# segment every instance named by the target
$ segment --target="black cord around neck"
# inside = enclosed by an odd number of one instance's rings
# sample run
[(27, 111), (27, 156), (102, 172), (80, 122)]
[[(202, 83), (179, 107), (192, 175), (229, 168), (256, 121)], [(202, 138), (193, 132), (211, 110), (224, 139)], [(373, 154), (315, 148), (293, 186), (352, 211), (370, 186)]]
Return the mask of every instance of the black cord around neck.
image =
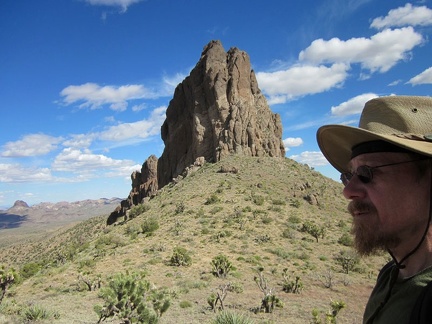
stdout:
[(393, 289), (397, 281), (399, 275), (400, 269), (403, 269), (407, 266), (402, 263), (405, 261), (416, 252), (420, 247), (424, 241), (427, 235), (432, 218), (432, 161), (431, 159), (429, 164), (430, 168), (430, 184), (429, 207), (429, 215), (425, 230), (420, 241), (419, 242), (416, 247), (398, 262), (392, 252), (388, 248), (387, 250), (393, 260), (395, 268), (395, 273), (391, 275), (388, 291), (384, 299), (377, 308), (367, 323), (373, 323), (375, 318), (389, 300)]

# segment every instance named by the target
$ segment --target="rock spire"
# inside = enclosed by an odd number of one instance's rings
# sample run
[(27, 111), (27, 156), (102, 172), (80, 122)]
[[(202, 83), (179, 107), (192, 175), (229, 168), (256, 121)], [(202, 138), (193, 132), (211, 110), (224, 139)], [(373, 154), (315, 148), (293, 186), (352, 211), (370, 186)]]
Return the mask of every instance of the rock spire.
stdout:
[(161, 135), (165, 147), (160, 159), (152, 155), (144, 164), (141, 172), (136, 171), (131, 175), (132, 189), (128, 198), (109, 216), (108, 223), (112, 223), (118, 217), (124, 215), (129, 208), (142, 202), (144, 198), (154, 195), (157, 191), (195, 166), (201, 165), (203, 160), (210, 162), (216, 162), (231, 154), (250, 156), (268, 156), (278, 158), (286, 156), (282, 138), (282, 126), (279, 114), (272, 113), (264, 96), (259, 89), (255, 74), (250, 65), (250, 59), (247, 53), (236, 48), (225, 51), (220, 41), (211, 41), (204, 49), (198, 62), (189, 75), (177, 86), (166, 112), (166, 119), (161, 128)]

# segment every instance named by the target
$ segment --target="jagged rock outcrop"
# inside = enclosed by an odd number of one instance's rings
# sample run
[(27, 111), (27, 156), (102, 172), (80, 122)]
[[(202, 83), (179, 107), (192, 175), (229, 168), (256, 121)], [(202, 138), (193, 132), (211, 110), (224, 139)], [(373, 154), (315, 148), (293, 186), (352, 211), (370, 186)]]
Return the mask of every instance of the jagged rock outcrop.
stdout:
[(158, 159), (155, 155), (151, 155), (142, 165), (141, 171), (135, 171), (131, 174), (132, 188), (129, 194), (127, 199), (123, 200), (120, 205), (111, 213), (107, 221), (108, 226), (113, 223), (120, 217), (126, 215), (126, 211), (135, 205), (142, 203), (143, 199), (147, 197), (151, 197), (155, 195), (158, 189), (157, 172)]
[(254, 71), (251, 68), (249, 55), (245, 52), (233, 47), (226, 53), (220, 41), (211, 41), (204, 49), (200, 59), (188, 77), (178, 85), (166, 111), (166, 119), (161, 128), (161, 136), (166, 146), (159, 160), (152, 156), (144, 164), (141, 172), (135, 171), (132, 175), (132, 189), (128, 197), (109, 217), (107, 224), (113, 223), (118, 217), (125, 215), (130, 207), (141, 203), (144, 198), (155, 194), (157, 190), (173, 181), (177, 181), (207, 161), (216, 162), (231, 154), (255, 156), (285, 157), (285, 151), (282, 139), (282, 126), (279, 114), (272, 113), (264, 96), (259, 89)]
[(246, 52), (233, 47), (226, 53), (220, 41), (212, 41), (205, 48), (198, 63), (185, 80), (177, 86), (174, 96), (167, 109), (165, 121), (161, 129), (161, 136), (166, 146), (158, 164), (158, 182), (161, 187), (165, 185), (181, 174), (186, 167), (194, 162), (197, 157), (203, 156), (206, 161), (215, 162), (230, 154), (242, 154), (248, 156), (264, 156), (283, 157), (285, 153), (282, 137), (282, 128), (280, 116), (272, 113), (265, 98), (258, 87), (255, 75), (250, 65), (250, 59)]

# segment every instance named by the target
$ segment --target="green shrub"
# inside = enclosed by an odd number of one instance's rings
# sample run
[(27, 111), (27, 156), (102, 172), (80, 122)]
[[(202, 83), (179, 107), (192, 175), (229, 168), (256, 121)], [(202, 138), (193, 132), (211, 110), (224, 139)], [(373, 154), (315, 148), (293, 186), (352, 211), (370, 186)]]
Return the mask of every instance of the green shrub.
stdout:
[(150, 236), (159, 228), (159, 224), (157, 220), (158, 219), (151, 217), (153, 218), (149, 218), (145, 219), (141, 225), (142, 233), (148, 236)]
[(340, 251), (339, 256), (338, 254), (335, 258), (336, 262), (341, 265), (344, 273), (347, 274), (351, 271), (355, 269), (355, 267), (359, 264), (360, 260), (359, 256), (353, 251)]
[(184, 202), (181, 202), (177, 204), (175, 210), (175, 214), (180, 214), (184, 212), (185, 210), (185, 206)]
[(296, 276), (294, 280), (291, 279), (288, 273), (288, 269), (284, 268), (282, 276), (283, 276), (282, 290), (285, 292), (289, 293), (300, 294), (303, 289), (303, 284), (299, 276)]
[(32, 305), (32, 306), (27, 307), (23, 310), (22, 315), (23, 318), (28, 321), (34, 321), (47, 320), (53, 318), (58, 319), (60, 314), (49, 311), (46, 309), (40, 306), (36, 305)]
[(273, 250), (268, 251), (270, 252), (285, 260), (290, 260), (292, 256), (292, 253), (289, 251), (283, 248), (278, 247)]
[(94, 268), (96, 265), (96, 261), (93, 259), (85, 259), (80, 261), (79, 260), (78, 268), (80, 271), (85, 268)]
[(185, 301), (181, 301), (179, 305), (181, 309), (182, 308), (187, 308), (192, 307), (192, 303), (189, 301), (183, 300)]
[(132, 219), (144, 213), (150, 209), (150, 206), (147, 204), (139, 204), (134, 206), (130, 209), (128, 214), (130, 219)]
[(137, 224), (129, 224), (125, 229), (125, 235), (130, 237), (131, 239), (135, 239), (140, 231), (140, 226)]
[(226, 278), (226, 277), (231, 270), (232, 270), (233, 266), (232, 264), (225, 255), (219, 254), (221, 255), (216, 256), (211, 262), (213, 275), (218, 277), (221, 278)]
[(102, 249), (107, 246), (111, 246), (115, 247), (124, 246), (126, 243), (123, 237), (113, 234), (110, 233), (102, 236), (98, 238), (95, 244), (96, 249)]
[(353, 246), (353, 237), (349, 233), (345, 233), (339, 238), (338, 243), (340, 244), (348, 247)]
[(285, 228), (282, 233), (282, 237), (285, 238), (290, 239), (294, 239), (296, 235), (296, 232), (294, 231), (290, 228)]
[(206, 200), (205, 205), (207, 205), (214, 204), (220, 202), (220, 198), (215, 194), (213, 194)]
[(273, 220), (273, 218), (269, 216), (263, 216), (261, 219), (262, 223), (268, 225), (266, 224), (270, 224)]
[(256, 205), (261, 206), (263, 205), (265, 200), (263, 196), (256, 195), (255, 194), (252, 198), (253, 203)]
[(150, 288), (150, 283), (144, 279), (144, 274), (140, 273), (117, 273), (110, 280), (107, 287), (104, 287), (100, 290), (99, 297), (105, 300), (103, 306), (97, 305), (93, 308), (99, 317), (99, 323), (110, 317), (118, 317), (122, 322), (129, 323), (157, 323), (160, 317), (169, 308), (170, 304), (169, 298), (165, 292), (156, 290)]
[(285, 200), (279, 199), (272, 199), (272, 204), (275, 205), (283, 206), (287, 204), (286, 203)]
[(267, 211), (256, 209), (255, 211), (254, 209), (252, 213), (254, 218), (256, 218), (261, 215), (267, 215), (268, 213)]
[(290, 202), (290, 206), (297, 208), (299, 208), (301, 206), (301, 202), (297, 199), (292, 199)]
[(324, 238), (325, 234), (325, 230), (324, 227), (320, 227), (317, 225), (309, 221), (304, 222), (301, 229), (301, 232), (305, 232), (309, 234), (315, 238), (316, 240), (317, 243), (319, 239), (320, 238)]
[[(323, 311), (320, 311), (316, 308), (312, 310), (312, 319), (311, 323), (314, 324), (323, 324), (321, 323), (330, 324), (336, 324), (336, 318), (340, 311), (341, 310), (346, 307), (346, 304), (342, 301), (331, 301), (330, 304), (331, 309), (329, 309), (324, 315)], [(323, 319), (324, 316), (324, 321)]]
[(26, 264), (21, 268), (20, 273), (22, 279), (27, 279), (33, 276), (37, 273), (39, 272), (42, 267), (41, 264), (35, 262), (31, 262)]
[(3, 265), (0, 269), (0, 290), (1, 288), (0, 295), (0, 305), (7, 291), (11, 285), (15, 282), (17, 278), (17, 274), (13, 268), (6, 270)]
[(297, 215), (292, 215), (288, 218), (288, 222), (293, 224), (297, 224), (301, 223), (301, 218)]
[(230, 231), (226, 230), (221, 230), (223, 231), (219, 231), (212, 236), (212, 238), (217, 242), (221, 242), (219, 241), (223, 238), (229, 237), (233, 234)]
[(252, 212), (252, 208), (249, 206), (245, 206), (247, 207), (244, 207), (242, 211), (245, 212)]
[(173, 249), (173, 254), (170, 259), (169, 264), (172, 266), (189, 266), (193, 263), (191, 257), (186, 249), (181, 247), (177, 247)]
[(201, 230), (201, 234), (205, 235), (210, 233), (210, 230), (207, 228), (202, 228)]
[(213, 215), (214, 215), (219, 212), (223, 210), (223, 207), (221, 206), (216, 206), (210, 210), (209, 213)]
[(214, 320), (212, 320), (211, 324), (253, 324), (254, 322), (249, 318), (245, 315), (238, 313), (230, 311), (222, 311), (220, 312), (219, 312)]

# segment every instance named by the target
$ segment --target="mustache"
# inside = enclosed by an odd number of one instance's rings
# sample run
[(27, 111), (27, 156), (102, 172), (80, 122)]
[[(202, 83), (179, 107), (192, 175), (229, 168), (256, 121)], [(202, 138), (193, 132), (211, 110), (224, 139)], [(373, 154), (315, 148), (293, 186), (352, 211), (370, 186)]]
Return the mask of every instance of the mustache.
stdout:
[(359, 201), (351, 201), (348, 205), (348, 212), (353, 216), (357, 213), (372, 212), (376, 212), (376, 209), (374, 205), (370, 203)]

